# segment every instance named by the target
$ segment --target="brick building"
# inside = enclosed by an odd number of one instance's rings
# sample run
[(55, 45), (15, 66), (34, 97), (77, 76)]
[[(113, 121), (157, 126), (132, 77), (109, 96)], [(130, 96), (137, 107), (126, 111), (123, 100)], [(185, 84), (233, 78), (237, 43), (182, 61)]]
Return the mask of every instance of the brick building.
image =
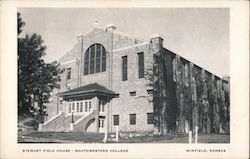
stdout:
[[(163, 40), (161, 36), (157, 34), (147, 41), (118, 31), (112, 24), (103, 30), (96, 22), (93, 27), (83, 35), (78, 37), (78, 41), (72, 50), (64, 55), (59, 61), (63, 70), (61, 77), (60, 89), (53, 91), (51, 101), (47, 106), (47, 111), (48, 115), (47, 119), (40, 128), (40, 131), (73, 131), (114, 132), (118, 125), (120, 131), (155, 131), (166, 132), (171, 131), (180, 132), (184, 132), (196, 125), (201, 126), (201, 131), (210, 132), (218, 132), (223, 131), (229, 132), (229, 81), (220, 78), (168, 50), (163, 47)], [(206, 116), (207, 118), (200, 118), (200, 116)]]

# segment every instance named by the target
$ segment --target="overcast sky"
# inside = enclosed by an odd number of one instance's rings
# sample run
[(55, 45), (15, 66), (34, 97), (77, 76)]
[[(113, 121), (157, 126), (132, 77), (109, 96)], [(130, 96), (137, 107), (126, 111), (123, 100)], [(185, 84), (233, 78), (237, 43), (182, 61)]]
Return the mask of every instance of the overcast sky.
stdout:
[(168, 8), (146, 9), (120, 9), (96, 8), (74, 9), (59, 9), (31, 8), (19, 9), (18, 10), (26, 24), (22, 34), (30, 34), (37, 33), (41, 35), (47, 48), (46, 55), (44, 58), (48, 63), (53, 60), (57, 60), (66, 53), (73, 48), (77, 41), (76, 37), (87, 31), (92, 27), (95, 20), (99, 21), (100, 25), (104, 28), (109, 24), (112, 23), (116, 26), (118, 31), (124, 32), (147, 40), (155, 33), (160, 33), (164, 38), (164, 44), (166, 48), (219, 76), (229, 75), (229, 9), (172, 9)]

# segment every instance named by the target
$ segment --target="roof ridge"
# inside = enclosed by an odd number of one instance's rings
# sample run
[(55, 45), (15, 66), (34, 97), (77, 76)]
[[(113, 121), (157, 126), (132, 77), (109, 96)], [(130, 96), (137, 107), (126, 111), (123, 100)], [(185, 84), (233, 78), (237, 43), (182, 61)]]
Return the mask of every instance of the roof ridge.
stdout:
[(127, 36), (131, 38), (143, 41), (143, 42), (147, 40), (144, 39), (139, 37), (137, 37), (128, 33), (122, 32), (123, 31), (114, 30), (114, 33), (121, 34), (119, 35)]

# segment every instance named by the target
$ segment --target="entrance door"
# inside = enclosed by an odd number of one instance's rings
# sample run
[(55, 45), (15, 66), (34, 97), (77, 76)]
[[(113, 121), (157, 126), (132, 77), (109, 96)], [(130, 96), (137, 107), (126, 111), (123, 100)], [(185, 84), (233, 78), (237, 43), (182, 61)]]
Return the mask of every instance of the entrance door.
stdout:
[(100, 133), (104, 133), (105, 131), (105, 118), (101, 118), (100, 116), (99, 121), (99, 131)]

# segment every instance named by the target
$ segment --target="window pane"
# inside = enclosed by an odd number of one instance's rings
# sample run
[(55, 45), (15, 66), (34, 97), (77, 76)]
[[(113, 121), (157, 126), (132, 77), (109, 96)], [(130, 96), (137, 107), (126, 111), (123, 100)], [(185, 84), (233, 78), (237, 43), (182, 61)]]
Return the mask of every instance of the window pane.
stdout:
[(113, 125), (119, 125), (119, 115), (113, 115), (113, 121), (114, 121)]
[(86, 75), (90, 72), (88, 72), (89, 68), (89, 49), (88, 49), (85, 54), (84, 61), (84, 75)]
[(144, 78), (144, 56), (143, 51), (142, 53), (138, 53), (138, 67), (139, 73), (138, 71), (139, 75), (139, 78)]
[(69, 113), (71, 113), (71, 103), (69, 103)]
[(75, 103), (72, 103), (72, 111), (74, 111), (75, 107)]
[(80, 105), (80, 112), (83, 112), (83, 102), (81, 102)]
[(89, 101), (89, 111), (91, 111), (91, 101)]
[(102, 129), (104, 126), (104, 119), (100, 120), (102, 121)]
[(67, 80), (70, 80), (71, 78), (71, 68), (67, 68)]
[(128, 60), (127, 62), (127, 56), (123, 56), (122, 59), (122, 81), (126, 81), (127, 79), (127, 64)]
[(85, 102), (85, 112), (89, 111), (88, 110), (88, 102)]
[(93, 74), (94, 73), (95, 61), (95, 45), (93, 45), (90, 49), (90, 74)]
[(102, 69), (102, 72), (106, 71), (106, 52), (104, 47), (102, 45), (101, 49), (102, 57), (102, 67), (101, 65)]
[(79, 103), (77, 101), (77, 112), (79, 112)]
[(98, 44), (96, 46), (96, 64), (95, 68), (96, 66), (96, 72), (95, 70), (96, 73), (100, 72), (100, 68), (101, 56), (101, 46), (102, 45)]
[(130, 125), (135, 125), (136, 123), (136, 114), (130, 114)]

